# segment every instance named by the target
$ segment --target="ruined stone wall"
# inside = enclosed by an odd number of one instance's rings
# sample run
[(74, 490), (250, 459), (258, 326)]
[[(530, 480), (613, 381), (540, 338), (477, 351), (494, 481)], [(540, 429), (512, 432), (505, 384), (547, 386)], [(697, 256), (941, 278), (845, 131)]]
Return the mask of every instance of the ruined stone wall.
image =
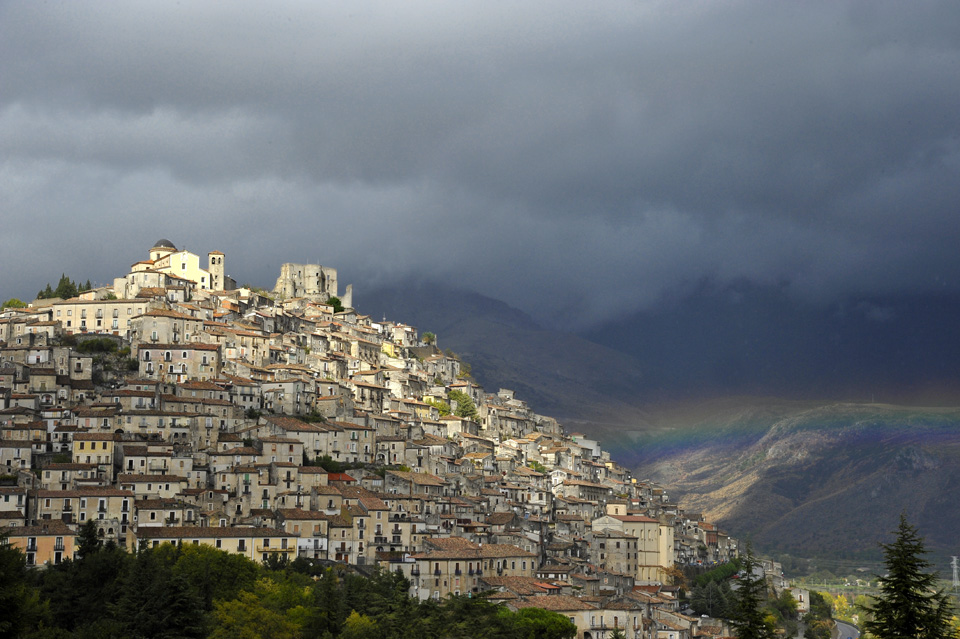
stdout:
[(304, 264), (284, 263), (282, 267), (273, 292), (280, 298), (286, 299), (302, 297), (321, 302), (325, 302), (329, 297), (337, 296), (337, 270), (316, 264)]

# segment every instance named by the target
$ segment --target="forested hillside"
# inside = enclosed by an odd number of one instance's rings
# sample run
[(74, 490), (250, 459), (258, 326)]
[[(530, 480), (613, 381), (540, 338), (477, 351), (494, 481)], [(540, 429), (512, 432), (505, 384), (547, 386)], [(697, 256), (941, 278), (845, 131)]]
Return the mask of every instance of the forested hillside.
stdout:
[(165, 544), (131, 554), (111, 544), (101, 545), (89, 526), (81, 537), (80, 557), (40, 571), (27, 569), (23, 554), (12, 546), (0, 545), (0, 637), (63, 638), (124, 637), (182, 639), (281, 639), (403, 637), (414, 639), (438, 637), (573, 638), (577, 629), (566, 617), (546, 610), (527, 608), (514, 613), (483, 598), (452, 596), (442, 601), (418, 601), (408, 596), (409, 583), (401, 575), (377, 570), (364, 577), (342, 564), (330, 567), (300, 559), (288, 564), (277, 559), (262, 566), (244, 557), (205, 546)]

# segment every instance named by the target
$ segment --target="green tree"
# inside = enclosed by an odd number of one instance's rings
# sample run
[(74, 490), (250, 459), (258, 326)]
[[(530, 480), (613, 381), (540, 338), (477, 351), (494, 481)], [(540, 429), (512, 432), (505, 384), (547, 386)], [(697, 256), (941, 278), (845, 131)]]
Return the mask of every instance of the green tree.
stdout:
[(2, 304), (2, 308), (23, 308), (27, 307), (27, 304), (21, 300), (17, 298), (10, 298)]
[(127, 566), (127, 571), (122, 580), (122, 592), (116, 607), (116, 616), (127, 636), (133, 639), (199, 639), (205, 636), (205, 629), (203, 625), (204, 612), (201, 599), (185, 577), (174, 573), (169, 560), (174, 553), (165, 548), (159, 552), (152, 549), (141, 551)]
[(344, 623), (340, 635), (340, 639), (378, 639), (380, 635), (377, 623), (367, 615), (358, 614), (354, 609)]
[(83, 559), (94, 553), (99, 552), (102, 546), (102, 540), (99, 538), (96, 520), (90, 519), (81, 527), (77, 540), (78, 544), (77, 553), (80, 558)]
[(791, 637), (796, 636), (799, 625), (798, 605), (796, 601), (788, 590), (783, 590), (778, 597), (769, 600), (768, 609), (778, 628), (782, 628), (785, 632), (786, 636)]
[(730, 613), (730, 590), (725, 581), (723, 587), (715, 581), (711, 581), (703, 586), (695, 586), (691, 595), (691, 606), (697, 614), (705, 614), (711, 617), (727, 617)]
[[(514, 615), (514, 623), (520, 632), (520, 636), (529, 639), (573, 639), (577, 633), (577, 626), (565, 616), (558, 613), (537, 608), (522, 608)], [(614, 632), (621, 632), (620, 636), (624, 637), (619, 628)], [(615, 636), (610, 634), (611, 639)]]
[(932, 564), (923, 557), (926, 553), (923, 540), (917, 533), (917, 529), (909, 524), (905, 516), (901, 514), (895, 540), (888, 544), (881, 543), (887, 575), (879, 576), (880, 592), (874, 604), (867, 608), (873, 618), (864, 624), (865, 630), (879, 639), (942, 639), (956, 636), (950, 624), (950, 610), (947, 595), (936, 587), (936, 574), (928, 571)]
[(319, 577), (313, 592), (314, 600), (313, 613), (306, 627), (308, 637), (317, 637), (332, 636), (338, 633), (343, 622), (346, 618), (343, 594), (340, 588), (340, 575), (332, 568), (327, 568)]
[(760, 566), (752, 554), (752, 549), (748, 544), (746, 557), (742, 561), (743, 576), (738, 581), (739, 586), (736, 591), (731, 622), (739, 639), (773, 639), (775, 632), (763, 608), (767, 598), (767, 588), (765, 579), (756, 569)]
[(209, 635), (210, 639), (295, 639), (298, 635), (298, 627), (284, 615), (265, 607), (256, 594), (249, 592), (242, 592), (238, 599), (230, 601), (216, 601), (213, 615), (214, 628)]
[[(50, 566), (37, 575), (42, 594), (49, 603), (54, 623), (61, 628), (76, 632), (78, 636), (110, 636), (97, 634), (97, 628), (104, 630), (113, 626), (112, 611), (123, 591), (121, 577), (126, 574), (126, 566), (132, 557), (125, 551), (111, 543), (101, 547), (97, 538), (83, 544), (92, 548), (77, 561), (68, 559), (58, 565)], [(85, 530), (89, 531), (85, 527), (80, 530), (82, 539)]]
[(24, 636), (24, 633), (37, 627), (46, 614), (46, 610), (39, 597), (39, 592), (28, 584), (28, 570), (26, 566), (26, 558), (20, 550), (7, 544), (6, 535), (0, 535), (0, 636), (15, 638)]
[(77, 285), (63, 273), (57, 287), (54, 291), (54, 297), (58, 297), (62, 299), (67, 299), (76, 297), (79, 291)]
[(528, 463), (528, 467), (537, 472), (544, 474), (548, 473), (549, 471), (543, 464), (535, 460), (533, 460)]
[(236, 598), (241, 591), (252, 589), (260, 573), (260, 568), (256, 563), (241, 555), (227, 552), (205, 545), (195, 545), (191, 544), (178, 548), (172, 544), (163, 544), (153, 551), (158, 553), (173, 564), (173, 575), (185, 578), (200, 598), (202, 604), (207, 611), (212, 610), (214, 599), (230, 600)]
[(455, 415), (466, 419), (475, 420), (479, 420), (479, 414), (473, 400), (467, 394), (462, 391), (456, 390), (451, 390), (448, 394), (448, 398), (456, 403), (457, 405), (454, 411)]
[(438, 409), (438, 411), (441, 417), (446, 416), (451, 414), (451, 409), (449, 404), (441, 400), (436, 400), (430, 397), (424, 398), (424, 402)]
[(431, 332), (424, 332), (421, 337), (421, 341), (425, 344), (432, 345), (436, 343), (436, 335)]
[(335, 313), (339, 313), (344, 311), (345, 309), (340, 298), (333, 296), (327, 299), (326, 304), (332, 307)]
[(809, 594), (809, 611), (806, 615), (804, 620), (806, 627), (804, 634), (805, 639), (829, 639), (832, 635), (833, 622), (832, 621), (832, 608), (826, 597), (819, 592), (811, 591)]

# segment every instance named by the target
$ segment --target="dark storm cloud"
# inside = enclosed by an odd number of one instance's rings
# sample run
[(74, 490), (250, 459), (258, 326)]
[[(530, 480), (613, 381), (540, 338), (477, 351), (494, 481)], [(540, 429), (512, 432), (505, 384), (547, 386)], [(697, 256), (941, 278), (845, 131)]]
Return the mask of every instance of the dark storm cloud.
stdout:
[(201, 253), (219, 247), (236, 279), (270, 285), (282, 261), (317, 261), (340, 269), (342, 280), (374, 281), (406, 276), (433, 277), (473, 287), (561, 323), (584, 324), (650, 304), (704, 280), (786, 282), (801, 295), (825, 300), (841, 294), (960, 288), (957, 251), (960, 192), (960, 8), (954, 2), (680, 3), (325, 3), (7, 3), (0, 4), (0, 178), (3, 213), (1, 295), (28, 295), (63, 271), (108, 282), (161, 236)]

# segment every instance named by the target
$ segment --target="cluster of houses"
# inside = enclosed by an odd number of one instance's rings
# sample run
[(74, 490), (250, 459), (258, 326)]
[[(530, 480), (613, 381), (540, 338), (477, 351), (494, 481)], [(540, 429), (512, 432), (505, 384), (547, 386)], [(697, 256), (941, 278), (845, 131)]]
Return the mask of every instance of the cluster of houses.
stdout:
[(411, 582), (411, 595), (423, 599), (484, 592), (514, 608), (532, 606), (560, 612), (576, 622), (580, 638), (604, 638), (616, 627), (635, 638), (682, 639), (725, 634), (722, 623), (682, 613), (673, 580), (676, 564), (724, 562), (737, 555), (737, 542), (698, 515), (683, 512), (659, 486), (634, 479), (593, 438), (564, 432), (556, 420), (536, 413), (510, 390), (488, 393), (463, 372), (457, 355), (439, 350), (434, 337), (402, 323), (374, 320), (352, 309), (350, 288), (339, 298), (336, 270), (316, 265), (285, 264), (273, 292), (238, 287), (225, 273), (223, 253), (210, 252), (204, 269), (201, 258), (162, 239), (113, 286), (88, 290), (75, 300), (46, 299), (0, 313), (0, 527), (37, 567), (73, 558), (79, 528), (93, 519), (101, 538), (132, 549), (164, 543), (205, 544), (262, 561), (274, 555), (401, 571)]

